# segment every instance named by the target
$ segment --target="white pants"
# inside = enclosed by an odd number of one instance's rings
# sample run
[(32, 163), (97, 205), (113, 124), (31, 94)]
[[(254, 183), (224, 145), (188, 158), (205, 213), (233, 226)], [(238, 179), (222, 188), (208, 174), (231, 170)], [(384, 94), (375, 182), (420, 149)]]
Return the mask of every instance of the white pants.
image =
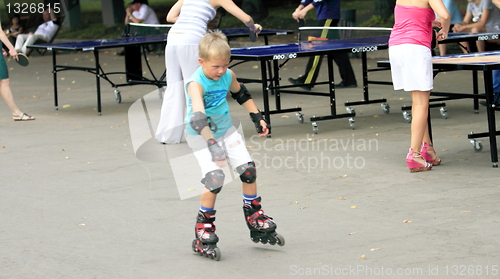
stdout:
[[(222, 147), (226, 152), (229, 164), (233, 169), (244, 164), (252, 161), (251, 157), (247, 149), (244, 141), (242, 137), (233, 125), (224, 136), (216, 139), (218, 145)], [(220, 169), (215, 162), (212, 161), (212, 155), (207, 146), (207, 143), (201, 135), (188, 135), (186, 138), (189, 146), (193, 149), (195, 157), (196, 157), (201, 168), (203, 177), (209, 172)]]
[(40, 40), (44, 40), (46, 42), (48, 41), (45, 35), (37, 34), (19, 34), (17, 37), (15, 45), (15, 49), (25, 54), (27, 53), (27, 46), (35, 44), (36, 41), (40, 39)]
[(198, 59), (198, 45), (167, 45), (165, 51), (165, 60), (167, 72), (166, 77), (167, 87), (163, 99), (159, 124), (155, 136), (157, 140), (164, 143), (175, 144), (180, 142), (184, 131), (184, 116), (186, 107), (185, 94), (185, 90), (184, 86), (186, 81), (190, 78), (199, 66)]

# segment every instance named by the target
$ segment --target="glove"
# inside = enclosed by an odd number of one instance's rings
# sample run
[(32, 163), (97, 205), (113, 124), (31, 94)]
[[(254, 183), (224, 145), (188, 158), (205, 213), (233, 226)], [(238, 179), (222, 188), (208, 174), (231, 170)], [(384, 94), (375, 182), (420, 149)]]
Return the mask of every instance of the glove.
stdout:
[(226, 155), (223, 149), (220, 147), (215, 139), (212, 138), (207, 141), (208, 148), (212, 155), (212, 160), (215, 161), (222, 161), (226, 160)]
[(258, 133), (262, 133), (263, 131), (262, 127), (260, 123), (261, 120), (264, 120), (266, 124), (266, 128), (268, 129), (270, 128), (268, 123), (264, 118), (261, 112), (260, 111), (257, 113), (250, 113), (250, 116), (252, 120), (255, 125), (257, 132)]

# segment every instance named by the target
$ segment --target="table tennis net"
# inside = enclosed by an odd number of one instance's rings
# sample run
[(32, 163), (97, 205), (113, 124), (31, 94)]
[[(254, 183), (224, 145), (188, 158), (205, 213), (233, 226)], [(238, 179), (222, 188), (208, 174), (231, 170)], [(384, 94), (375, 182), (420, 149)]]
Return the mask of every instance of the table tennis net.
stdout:
[(298, 34), (298, 42), (304, 42), (321, 43), (322, 41), (335, 40), (340, 40), (357, 39), (366, 38), (368, 41), (370, 37), (375, 37), (388, 36), (392, 30), (391, 28), (373, 27), (300, 27)]
[(134, 23), (130, 23), (125, 26), (123, 37), (127, 37), (146, 36), (156, 35), (167, 34), (170, 29), (172, 25), (162, 24), (150, 24)]

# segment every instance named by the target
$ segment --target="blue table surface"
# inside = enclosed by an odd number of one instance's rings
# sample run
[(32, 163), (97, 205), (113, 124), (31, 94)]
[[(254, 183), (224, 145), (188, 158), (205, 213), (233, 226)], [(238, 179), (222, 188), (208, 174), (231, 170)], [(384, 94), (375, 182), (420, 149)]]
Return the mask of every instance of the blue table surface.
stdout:
[(375, 37), (356, 38), (337, 40), (320, 41), (293, 43), (289, 44), (270, 45), (249, 47), (237, 48), (232, 48), (230, 53), (234, 56), (266, 56), (279, 54), (296, 53), (323, 51), (340, 50), (351, 49), (360, 47), (383, 46), (387, 46), (388, 42), (388, 36), (379, 36)]
[[(90, 50), (102, 48), (109, 48), (130, 45), (145, 44), (159, 42), (163, 42), (167, 40), (167, 34), (163, 34), (159, 35), (142, 36), (132, 37), (126, 37), (110, 39), (104, 39), (81, 41), (76, 41), (59, 43), (45, 44), (40, 44), (29, 46), (35, 48), (61, 50)], [(249, 36), (249, 28), (226, 28), (224, 29), (220, 29), (228, 38), (235, 37), (242, 37)], [(261, 35), (284, 35), (293, 33), (293, 30), (285, 30), (265, 29), (261, 31)]]

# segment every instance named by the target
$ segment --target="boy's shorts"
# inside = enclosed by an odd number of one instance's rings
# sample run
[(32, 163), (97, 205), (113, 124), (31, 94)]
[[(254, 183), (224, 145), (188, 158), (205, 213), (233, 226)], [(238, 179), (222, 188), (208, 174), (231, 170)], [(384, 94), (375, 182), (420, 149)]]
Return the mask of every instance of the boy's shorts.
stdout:
[(392, 82), (395, 90), (414, 91), (429, 91), (433, 89), (433, 74), (431, 50), (427, 47), (421, 45), (407, 44), (400, 44), (402, 45), (391, 46), (389, 49), (389, 56), (391, 67)]
[[(247, 149), (244, 141), (242, 137), (234, 126), (233, 126), (226, 131), (227, 132), (223, 136), (216, 139), (217, 143), (225, 150), (228, 158), (228, 162), (233, 169), (239, 166), (252, 161), (252, 159)], [(203, 176), (207, 173), (214, 170), (220, 169), (212, 159), (212, 155), (208, 148), (207, 143), (201, 135), (187, 135), (186, 139), (189, 146), (193, 149), (195, 157), (196, 157), (201, 168)]]

